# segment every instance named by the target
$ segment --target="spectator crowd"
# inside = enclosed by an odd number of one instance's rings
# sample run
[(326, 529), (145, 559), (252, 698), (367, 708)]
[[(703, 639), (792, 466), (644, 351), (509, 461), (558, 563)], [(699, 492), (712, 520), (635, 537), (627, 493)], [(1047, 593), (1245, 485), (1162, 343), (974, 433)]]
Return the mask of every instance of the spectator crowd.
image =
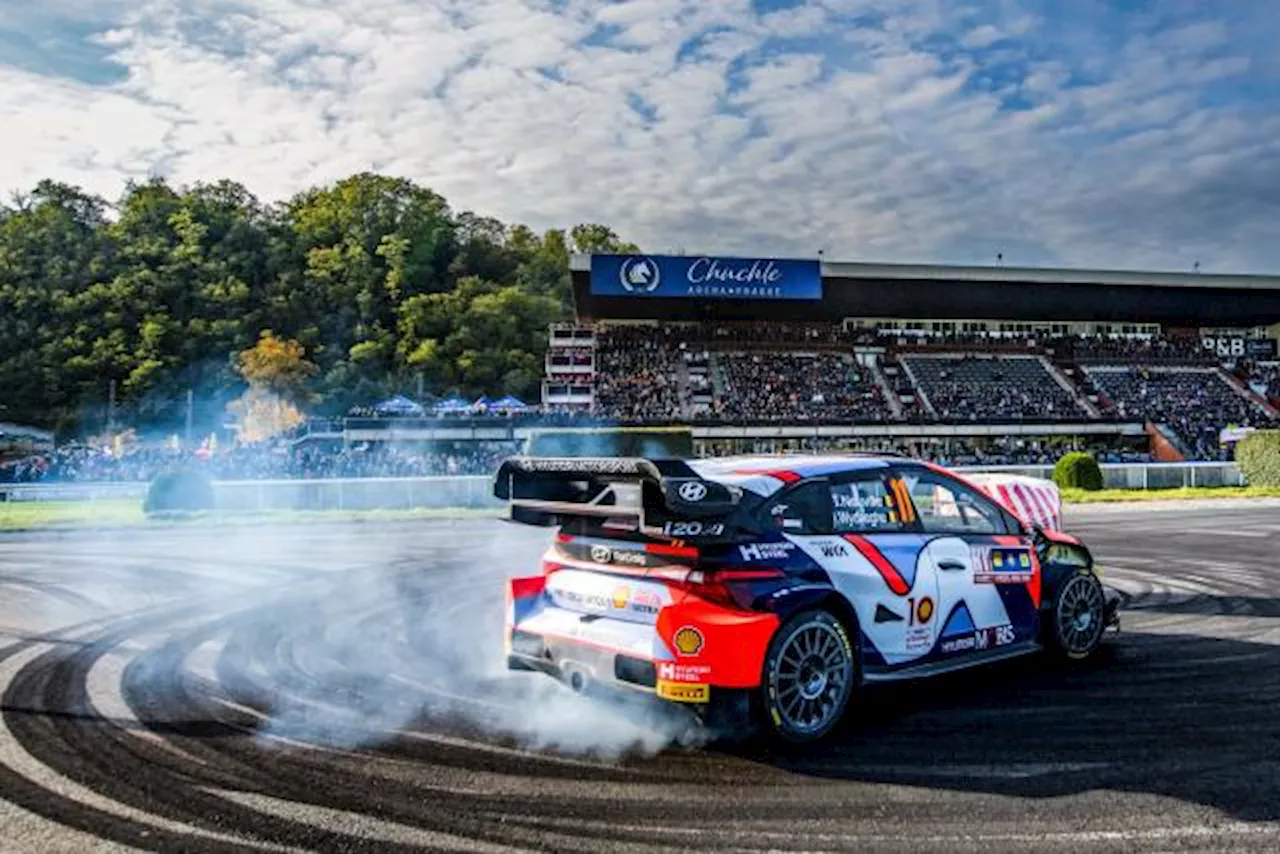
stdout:
[[(1029, 333), (989, 335), (967, 331), (947, 335), (847, 327), (837, 323), (710, 323), (608, 326), (596, 331), (594, 350), (576, 346), (548, 359), (550, 364), (593, 366), (594, 407), (532, 407), (520, 413), (482, 414), (473, 409), (426, 418), (524, 418), (539, 426), (687, 423), (691, 422), (872, 424), (893, 422), (971, 424), (1088, 422), (1098, 417), (1124, 422), (1148, 421), (1169, 426), (1193, 459), (1221, 459), (1230, 455), (1219, 440), (1221, 428), (1275, 425), (1262, 400), (1280, 401), (1280, 364), (1242, 360), (1229, 367), (1241, 386), (1233, 387), (1221, 365), (1195, 338), (1035, 337)], [(375, 442), (352, 448), (317, 437), (317, 433), (341, 429), (337, 419), (298, 427), (276, 447), (238, 446), (213, 452), (142, 448), (114, 454), (80, 444), (0, 465), (0, 482), (146, 481), (175, 463), (196, 466), (226, 480), (491, 474), (504, 456), (519, 452), (516, 443), (456, 443), (439, 445)], [(885, 446), (955, 465), (1039, 464), (1056, 460), (1062, 446), (1023, 440), (970, 442), (958, 438), (939, 445)], [(1145, 451), (1094, 445), (1104, 462), (1144, 462)], [(854, 357), (854, 347), (873, 347), (884, 359), (876, 368)], [(394, 417), (366, 408), (349, 411), (348, 417), (388, 423)]]
[(118, 454), (102, 449), (80, 446), (58, 449), (47, 454), (18, 460), (0, 467), (0, 482), (17, 483), (52, 482), (146, 482), (173, 466), (196, 468), (219, 480), (256, 480), (491, 475), (503, 458), (519, 452), (517, 444), (509, 442), (479, 443), (458, 443), (448, 449), (416, 450), (400, 445), (373, 445), (344, 448), (305, 446), (292, 449), (285, 446), (237, 446), (209, 453), (173, 451), (165, 447), (138, 447)]
[(1231, 454), (1220, 443), (1220, 431), (1225, 427), (1263, 427), (1271, 421), (1260, 408), (1234, 389), (1212, 369), (1141, 367), (1089, 369), (1089, 375), (1114, 406), (1115, 414), (1121, 421), (1141, 419), (1171, 426), (1184, 441), (1195, 458), (1204, 460), (1229, 459)]
[(726, 420), (783, 422), (815, 419), (860, 422), (881, 420), (888, 409), (882, 393), (867, 369), (858, 367), (850, 356), (830, 353), (805, 354), (733, 352), (720, 355), (719, 362), (723, 377), (721, 393), (713, 398), (711, 413), (713, 417)]

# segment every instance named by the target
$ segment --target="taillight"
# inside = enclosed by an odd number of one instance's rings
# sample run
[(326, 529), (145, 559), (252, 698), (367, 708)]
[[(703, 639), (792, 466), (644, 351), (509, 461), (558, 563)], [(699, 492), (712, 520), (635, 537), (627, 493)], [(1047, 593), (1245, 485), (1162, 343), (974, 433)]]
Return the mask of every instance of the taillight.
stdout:
[(754, 568), (748, 569), (692, 570), (687, 574), (684, 584), (691, 593), (705, 600), (732, 607), (743, 607), (733, 592), (732, 585), (747, 582), (782, 578), (786, 576), (782, 570), (773, 568)]

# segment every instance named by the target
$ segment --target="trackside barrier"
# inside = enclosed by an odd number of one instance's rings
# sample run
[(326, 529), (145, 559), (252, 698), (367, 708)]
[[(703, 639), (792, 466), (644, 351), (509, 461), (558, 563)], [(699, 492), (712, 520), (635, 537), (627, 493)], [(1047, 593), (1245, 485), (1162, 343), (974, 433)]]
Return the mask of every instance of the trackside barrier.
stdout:
[[(1106, 464), (1100, 464), (1105, 489), (1165, 489), (1193, 487), (1244, 486), (1245, 479), (1236, 463), (1199, 462), (1190, 463)], [(1051, 479), (1054, 466), (1050, 465), (1032, 466), (990, 466), (954, 467), (959, 472), (1016, 474), (1034, 478)]]
[[(460, 477), (382, 478), (303, 480), (222, 481), (214, 483), (219, 509), (254, 511), (290, 509), (339, 510), (455, 508), (499, 508), (505, 505), (492, 496), (492, 478), (487, 476)], [(1165, 463), (1161, 464), (1105, 464), (1101, 466), (1107, 488), (1152, 489), (1187, 487), (1237, 486), (1245, 482), (1235, 463)], [(146, 493), (147, 483), (73, 483), (69, 484), (0, 484), (0, 501), (99, 501), (142, 500)], [(1053, 466), (990, 466), (954, 467), (957, 472), (1006, 474), (1050, 479)]]

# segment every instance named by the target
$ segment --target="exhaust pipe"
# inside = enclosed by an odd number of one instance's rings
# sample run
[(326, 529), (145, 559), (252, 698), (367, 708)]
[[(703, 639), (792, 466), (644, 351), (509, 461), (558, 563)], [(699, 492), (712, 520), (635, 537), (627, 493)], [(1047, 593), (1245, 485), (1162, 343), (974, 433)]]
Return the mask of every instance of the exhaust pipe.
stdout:
[(562, 663), (564, 678), (565, 683), (575, 692), (580, 694), (585, 692), (591, 680), (584, 667), (573, 663)]

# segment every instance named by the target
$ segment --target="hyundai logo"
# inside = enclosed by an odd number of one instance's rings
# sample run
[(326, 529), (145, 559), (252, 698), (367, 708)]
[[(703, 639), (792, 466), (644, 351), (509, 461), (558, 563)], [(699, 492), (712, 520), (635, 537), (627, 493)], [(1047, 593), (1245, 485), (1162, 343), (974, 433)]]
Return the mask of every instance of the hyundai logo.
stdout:
[(612, 552), (609, 547), (601, 545), (593, 545), (590, 550), (590, 556), (592, 561), (598, 563), (610, 563), (612, 556)]
[(706, 497), (708, 491), (706, 486), (702, 483), (697, 481), (689, 481), (682, 484), (678, 489), (678, 495), (684, 501), (691, 503), (697, 503)]

